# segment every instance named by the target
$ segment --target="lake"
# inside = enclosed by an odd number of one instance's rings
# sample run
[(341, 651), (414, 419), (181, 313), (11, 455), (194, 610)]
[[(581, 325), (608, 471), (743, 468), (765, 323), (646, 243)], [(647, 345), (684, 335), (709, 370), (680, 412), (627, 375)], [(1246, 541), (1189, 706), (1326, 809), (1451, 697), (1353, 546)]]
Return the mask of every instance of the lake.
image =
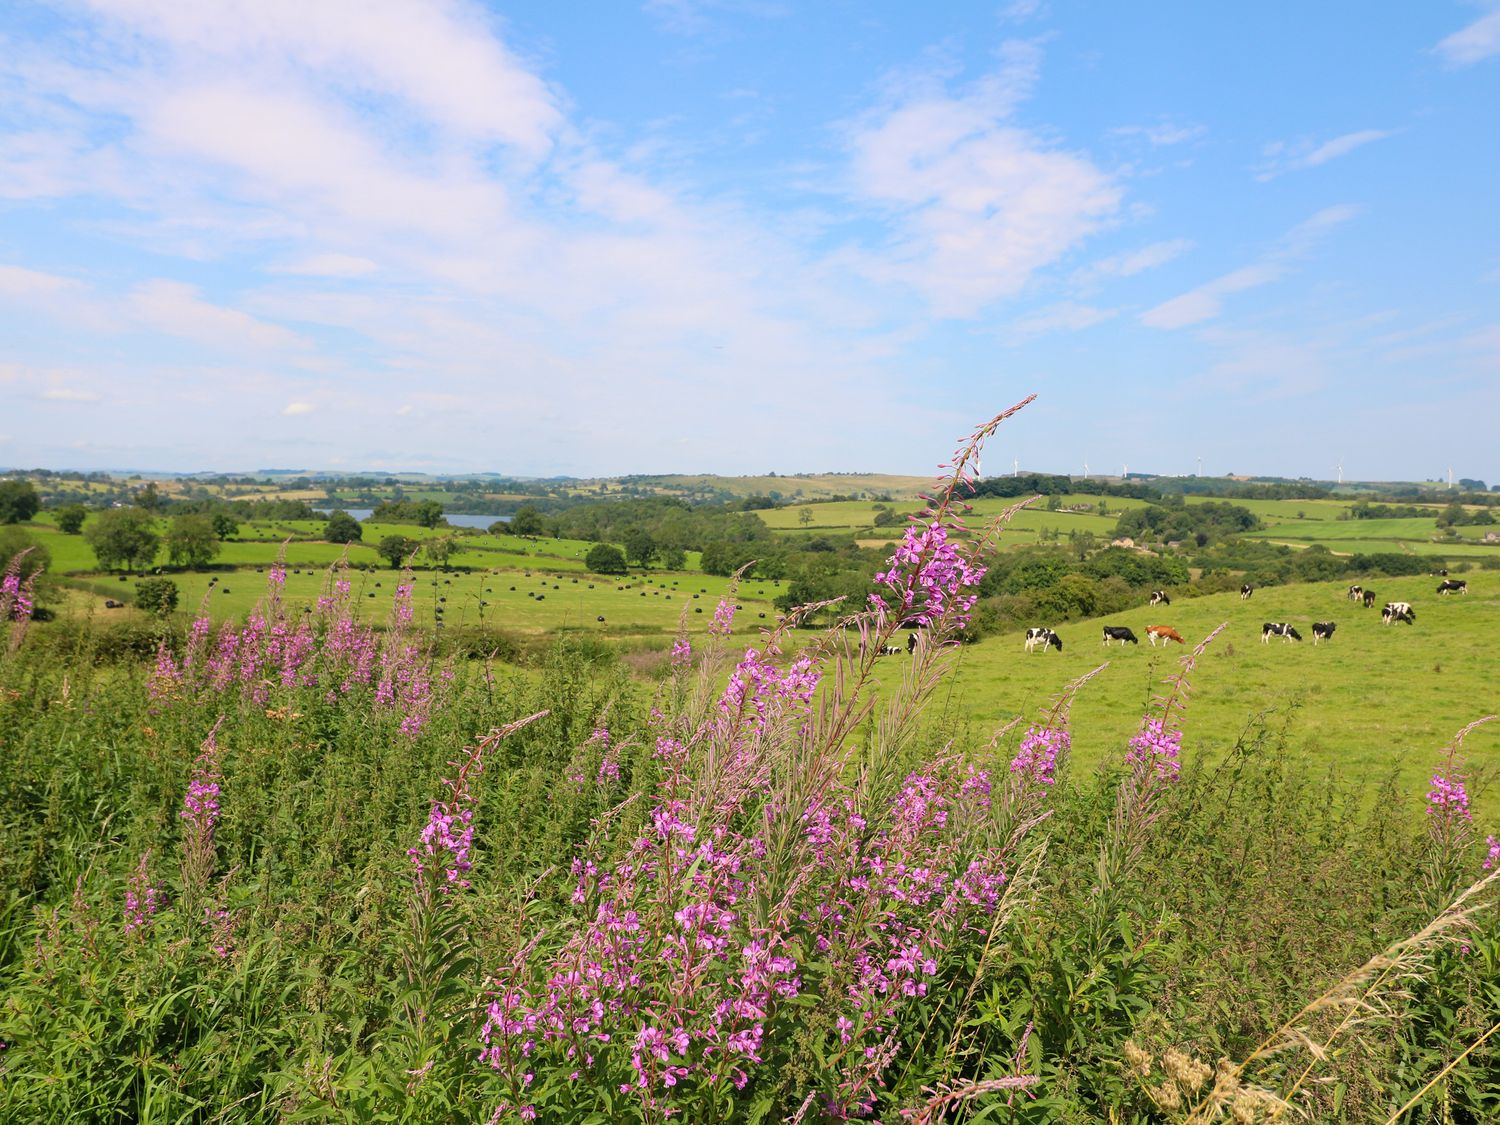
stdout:
[[(511, 516), (482, 515), (451, 513), (445, 513), (445, 518), (451, 526), (465, 528), (486, 529), (495, 522), (510, 522)], [(344, 510), (355, 519), (362, 522), (372, 515), (374, 509), (351, 508)]]

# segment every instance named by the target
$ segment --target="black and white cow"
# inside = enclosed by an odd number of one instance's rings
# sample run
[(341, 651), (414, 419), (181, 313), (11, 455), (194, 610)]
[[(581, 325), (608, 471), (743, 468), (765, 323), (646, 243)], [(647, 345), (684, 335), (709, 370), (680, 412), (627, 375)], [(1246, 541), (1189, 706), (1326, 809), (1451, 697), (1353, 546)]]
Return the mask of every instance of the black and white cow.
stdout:
[(1336, 628), (1336, 624), (1332, 622), (1319, 622), (1312, 625), (1313, 644), (1316, 645), (1322, 640), (1330, 640)]
[(1414, 624), (1415, 618), (1414, 608), (1407, 602), (1390, 602), (1385, 604), (1382, 611), (1382, 623), (1386, 625), (1392, 624), (1398, 621), (1403, 621), (1408, 624)]
[(1247, 583), (1242, 585), (1240, 592), (1240, 596), (1241, 600), (1247, 600), (1252, 596), (1254, 589), (1253, 585)]
[(1118, 641), (1122, 643), (1139, 644), (1138, 639), (1130, 628), (1122, 626), (1111, 626), (1105, 625), (1103, 629), (1103, 643), (1106, 647), (1113, 641)]
[(1441, 595), (1452, 593), (1467, 594), (1467, 584), (1466, 580), (1445, 580), (1439, 584), (1436, 592)]
[(1059, 636), (1052, 629), (1041, 627), (1034, 627), (1027, 630), (1024, 649), (1029, 653), (1034, 652), (1039, 645), (1044, 653), (1048, 647), (1055, 647), (1058, 651), (1062, 651), (1063, 645)]
[(1362, 586), (1358, 584), (1353, 584), (1348, 589), (1347, 596), (1348, 600), (1357, 602), (1360, 601), (1364, 593)]
[(900, 654), (902, 650), (899, 647), (891, 645), (884, 645), (877, 652), (877, 656), (890, 656)]
[(1375, 604), (1376, 598), (1376, 594), (1374, 590), (1365, 589), (1362, 595), (1362, 603), (1364, 608), (1371, 608)]
[(1163, 590), (1153, 590), (1150, 595), (1149, 600), (1149, 605), (1153, 607), (1160, 604), (1169, 605), (1171, 604), (1168, 594)]
[(1293, 641), (1301, 642), (1302, 638), (1294, 626), (1288, 623), (1263, 623), (1262, 634), (1262, 642), (1267, 644), (1272, 636), (1280, 636), (1284, 642)]
[(1430, 576), (1441, 577), (1446, 578), (1448, 575), (1448, 571), (1444, 568), (1430, 573)]

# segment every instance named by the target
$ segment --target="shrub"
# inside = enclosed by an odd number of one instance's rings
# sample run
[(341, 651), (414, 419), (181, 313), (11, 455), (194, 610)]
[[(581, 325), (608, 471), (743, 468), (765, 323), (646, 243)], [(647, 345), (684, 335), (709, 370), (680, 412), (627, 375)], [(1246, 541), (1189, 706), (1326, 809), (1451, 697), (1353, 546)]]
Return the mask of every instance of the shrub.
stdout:
[(149, 613), (164, 616), (176, 610), (179, 602), (179, 590), (176, 582), (166, 578), (148, 578), (137, 583), (135, 589), (135, 603), (137, 607)]

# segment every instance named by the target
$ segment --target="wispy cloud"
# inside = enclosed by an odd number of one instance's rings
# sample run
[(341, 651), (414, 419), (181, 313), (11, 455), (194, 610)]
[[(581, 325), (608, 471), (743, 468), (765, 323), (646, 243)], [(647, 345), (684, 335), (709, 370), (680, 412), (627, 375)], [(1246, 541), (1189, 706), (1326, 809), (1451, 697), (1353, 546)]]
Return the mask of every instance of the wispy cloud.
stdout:
[(1131, 277), (1172, 261), (1193, 248), (1194, 244), (1190, 239), (1174, 239), (1153, 243), (1135, 250), (1104, 258), (1080, 271), (1075, 278), (1075, 283), (1082, 287), (1090, 287), (1106, 279)]
[(295, 417), (310, 414), (317, 409), (316, 404), (303, 401), (289, 402), (281, 411), (284, 416)]
[(1009, 327), (1009, 333), (1015, 341), (1022, 342), (1040, 336), (1061, 331), (1079, 331), (1109, 320), (1118, 315), (1118, 310), (1100, 308), (1073, 302), (1063, 302), (1047, 307), (1014, 321)]
[(1265, 182), (1290, 172), (1316, 167), (1352, 152), (1361, 147), (1394, 135), (1394, 130), (1367, 129), (1341, 135), (1321, 143), (1305, 140), (1293, 143), (1277, 142), (1267, 145), (1263, 151), (1264, 160), (1256, 171), (1256, 180)]
[(43, 399), (54, 401), (88, 403), (100, 401), (100, 395), (94, 392), (75, 388), (61, 387), (52, 387), (43, 391), (41, 395)]
[(1011, 43), (1003, 50), (1001, 68), (953, 95), (935, 83), (927, 89), (909, 85), (895, 102), (861, 121), (851, 133), (854, 193), (890, 210), (899, 233), (878, 260), (867, 264), (871, 275), (882, 281), (902, 281), (925, 292), (935, 314), (970, 317), (991, 303), (1019, 292), (1034, 273), (1052, 264), (1114, 219), (1124, 193), (1119, 184), (1082, 153), (1063, 151), (1009, 120), (1035, 81), (1041, 56), (1034, 44)]
[(1236, 269), (1198, 287), (1158, 305), (1141, 314), (1140, 322), (1149, 327), (1171, 330), (1186, 327), (1217, 318), (1223, 311), (1225, 300), (1229, 296), (1269, 284), (1282, 278), (1295, 262), (1305, 257), (1328, 231), (1351, 220), (1359, 213), (1358, 208), (1348, 205), (1340, 205), (1320, 211), (1287, 233), (1258, 262)]
[(1172, 146), (1194, 140), (1206, 134), (1207, 130), (1205, 126), (1194, 124), (1183, 124), (1167, 122), (1148, 125), (1130, 125), (1118, 127), (1112, 130), (1113, 135), (1130, 138), (1142, 138), (1154, 147)]
[(1434, 47), (1434, 51), (1452, 66), (1467, 66), (1484, 60), (1500, 53), (1500, 6), (1496, 6), (1467, 26), (1443, 39)]

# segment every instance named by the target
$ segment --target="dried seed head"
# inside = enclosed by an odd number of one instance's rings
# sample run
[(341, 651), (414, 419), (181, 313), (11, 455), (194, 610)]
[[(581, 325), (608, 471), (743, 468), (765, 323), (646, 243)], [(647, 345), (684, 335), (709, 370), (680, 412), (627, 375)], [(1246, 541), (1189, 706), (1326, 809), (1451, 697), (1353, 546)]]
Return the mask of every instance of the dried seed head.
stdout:
[(1235, 1098), (1231, 1107), (1231, 1119), (1235, 1125), (1254, 1125), (1256, 1114), (1257, 1099), (1245, 1092), (1241, 1092)]
[(1174, 1111), (1181, 1107), (1181, 1097), (1177, 1086), (1170, 1081), (1164, 1083), (1151, 1092), (1153, 1099), (1163, 1110)]
[(1150, 1076), (1152, 1065), (1152, 1058), (1150, 1054), (1139, 1047), (1131, 1041), (1126, 1041), (1123, 1048), (1124, 1057), (1129, 1071), (1143, 1078)]

